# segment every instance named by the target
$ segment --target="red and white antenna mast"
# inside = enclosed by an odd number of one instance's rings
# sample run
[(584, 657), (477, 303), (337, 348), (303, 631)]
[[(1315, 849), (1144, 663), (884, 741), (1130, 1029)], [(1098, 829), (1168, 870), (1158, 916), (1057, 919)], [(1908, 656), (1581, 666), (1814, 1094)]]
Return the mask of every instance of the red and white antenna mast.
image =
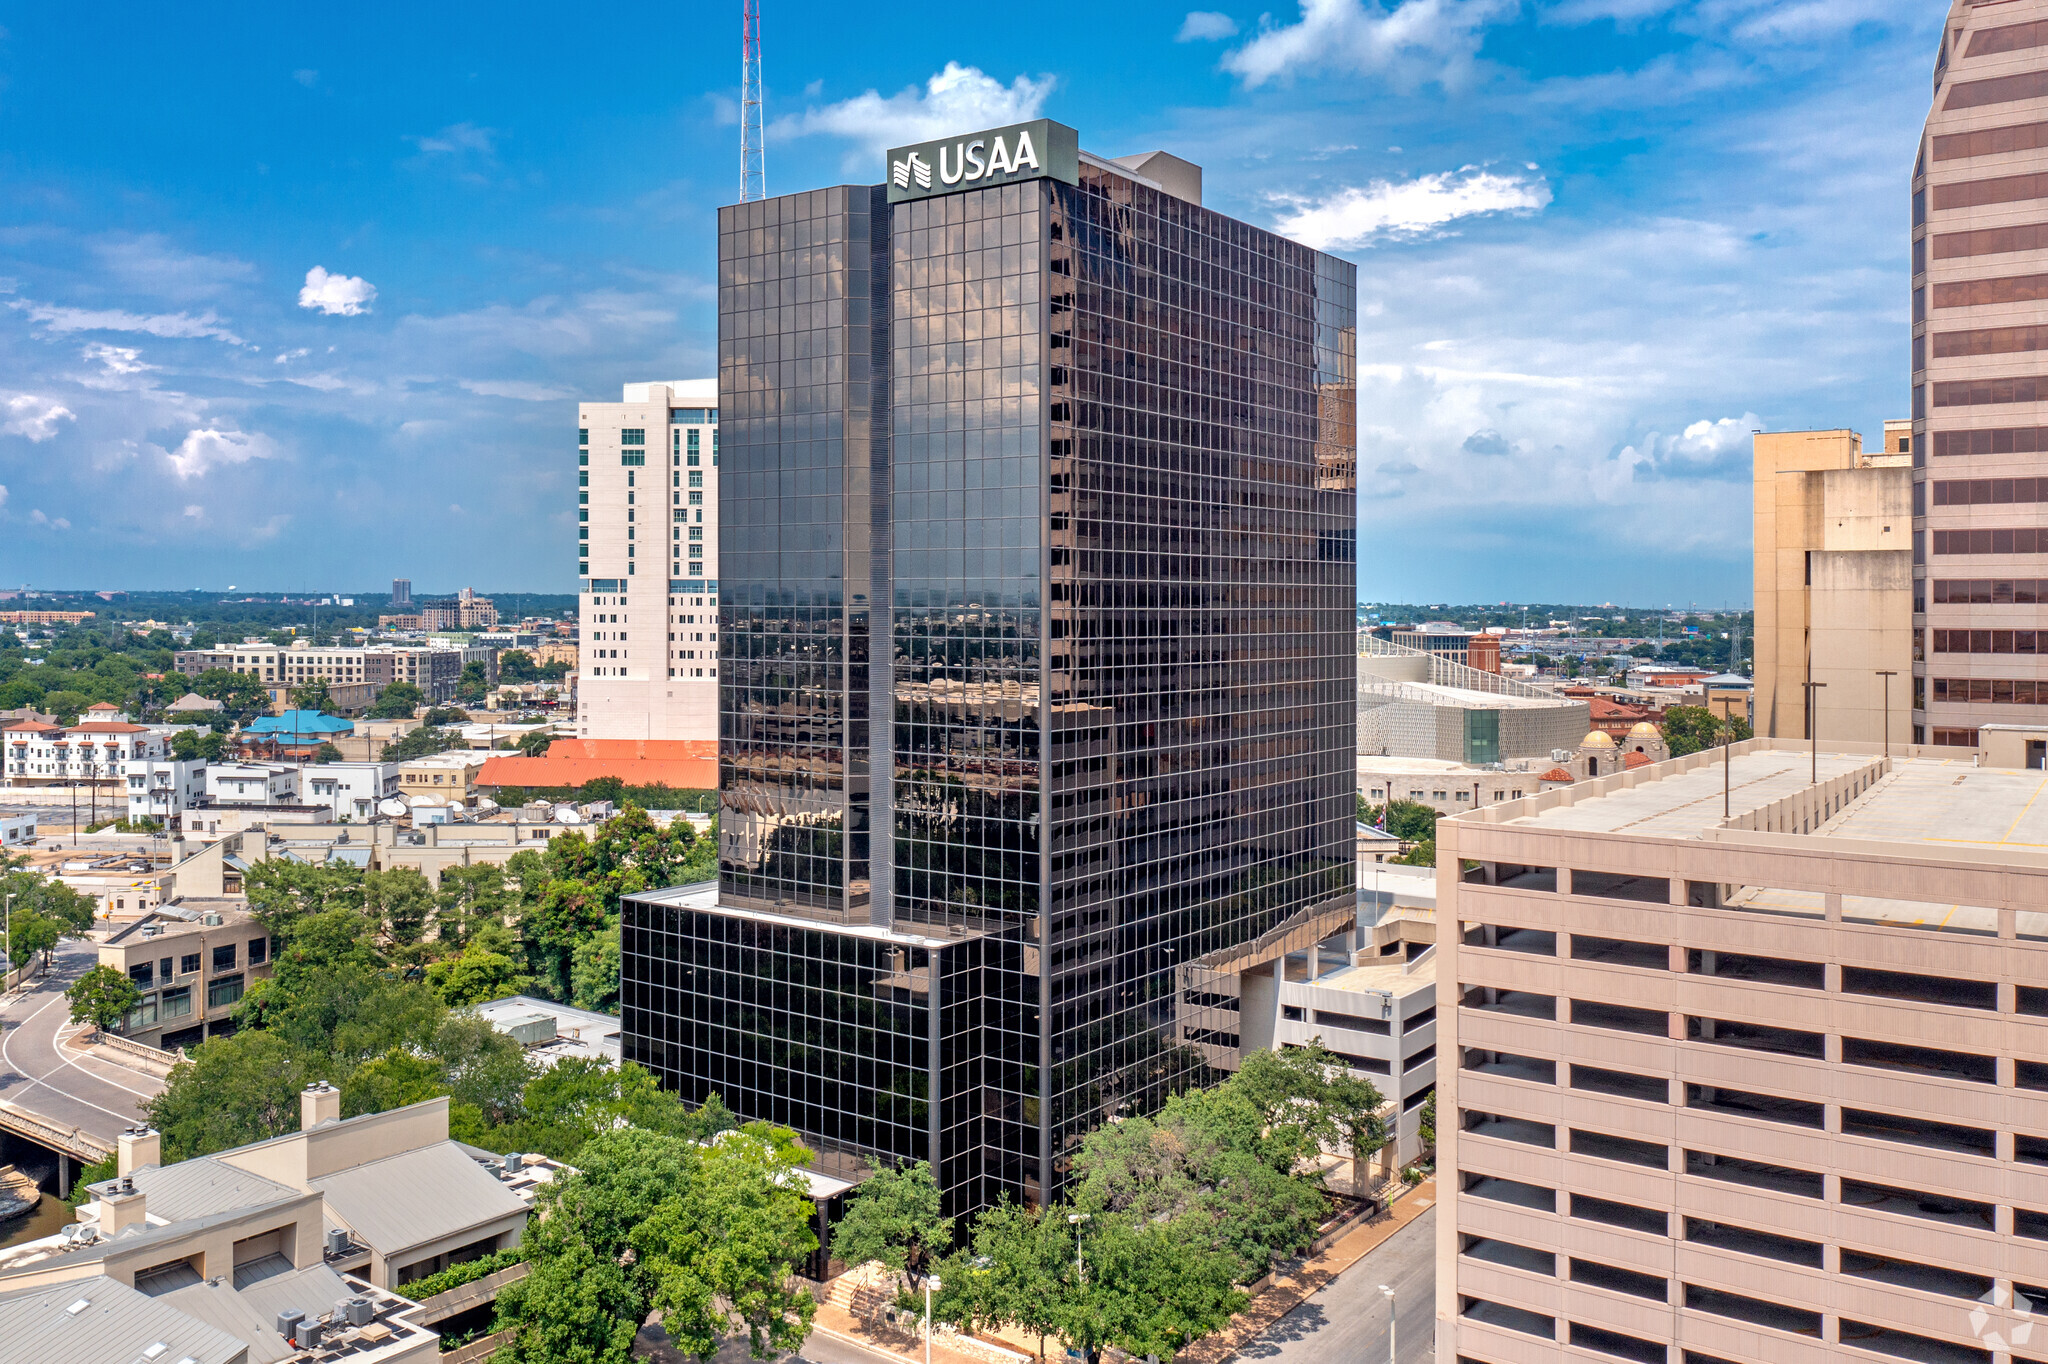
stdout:
[(763, 93), (758, 0), (743, 0), (743, 59), (741, 113), (741, 202), (766, 199), (763, 121)]

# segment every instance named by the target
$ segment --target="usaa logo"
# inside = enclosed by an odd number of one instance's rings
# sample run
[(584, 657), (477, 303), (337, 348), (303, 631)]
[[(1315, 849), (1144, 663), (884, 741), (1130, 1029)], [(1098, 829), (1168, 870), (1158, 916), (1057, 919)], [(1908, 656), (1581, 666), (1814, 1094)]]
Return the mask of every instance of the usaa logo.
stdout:
[[(1043, 171), (1041, 160), (1028, 127), (1016, 131), (1014, 145), (1006, 141), (1006, 135), (999, 133), (991, 139), (980, 137), (937, 146), (937, 172), (938, 180), (945, 186), (970, 184), (992, 175)], [(932, 189), (934, 165), (913, 149), (902, 159), (891, 161), (891, 180), (897, 189)]]

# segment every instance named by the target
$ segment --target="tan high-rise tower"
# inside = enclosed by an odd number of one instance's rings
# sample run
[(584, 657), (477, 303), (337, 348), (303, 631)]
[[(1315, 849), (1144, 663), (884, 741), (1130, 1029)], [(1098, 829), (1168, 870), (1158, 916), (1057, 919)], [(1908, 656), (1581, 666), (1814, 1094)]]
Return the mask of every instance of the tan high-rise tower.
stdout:
[(2048, 258), (2048, 0), (1956, 1), (1951, 7), (1935, 67), (1933, 100), (1914, 171), (1912, 208), (1915, 587), (1914, 738), (1932, 744), (1977, 748), (1983, 725), (2038, 721), (2048, 716), (2048, 657), (2042, 653), (2043, 589), (2048, 587)]
[[(1912, 600), (1910, 422), (1887, 422), (1884, 450), (1867, 452), (1856, 432), (1844, 430), (1759, 433), (1754, 439), (1754, 511), (1756, 639), (1752, 721), (1757, 733), (1785, 739), (1812, 738), (1815, 719), (1823, 740), (1876, 744), (1909, 742)], [(1817, 717), (1809, 708), (1808, 682), (1820, 684)]]

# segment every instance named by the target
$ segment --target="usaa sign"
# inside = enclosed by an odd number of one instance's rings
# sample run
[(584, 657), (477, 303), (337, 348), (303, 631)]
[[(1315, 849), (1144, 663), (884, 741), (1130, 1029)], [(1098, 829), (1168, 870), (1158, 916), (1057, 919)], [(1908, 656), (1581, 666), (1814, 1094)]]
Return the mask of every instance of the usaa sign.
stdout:
[(1048, 178), (1078, 184), (1079, 162), (1078, 133), (1072, 128), (1044, 119), (892, 149), (887, 155), (888, 200), (893, 203), (1031, 179)]

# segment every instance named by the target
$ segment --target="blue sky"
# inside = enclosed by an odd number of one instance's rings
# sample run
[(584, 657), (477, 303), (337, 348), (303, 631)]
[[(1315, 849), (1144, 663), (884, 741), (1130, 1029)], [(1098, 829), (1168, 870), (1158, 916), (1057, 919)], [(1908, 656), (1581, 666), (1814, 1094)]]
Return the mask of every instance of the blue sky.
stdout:
[[(880, 177), (878, 147), (1043, 114), (1079, 127), (1085, 147), (1111, 156), (1163, 147), (1204, 165), (1209, 204), (1344, 255), (1360, 264), (1361, 596), (1377, 600), (1747, 601), (1749, 590), (1749, 431), (1851, 425), (1872, 438), (1907, 406), (1907, 180), (1944, 5), (1933, 0), (1313, 0), (1268, 11), (1103, 4), (1076, 15), (1008, 6), (764, 2), (770, 193)], [(374, 590), (401, 575), (427, 589), (573, 590), (573, 401), (613, 398), (623, 380), (712, 374), (715, 207), (737, 196), (738, 5), (28, 5), (0, 3), (0, 585)]]

